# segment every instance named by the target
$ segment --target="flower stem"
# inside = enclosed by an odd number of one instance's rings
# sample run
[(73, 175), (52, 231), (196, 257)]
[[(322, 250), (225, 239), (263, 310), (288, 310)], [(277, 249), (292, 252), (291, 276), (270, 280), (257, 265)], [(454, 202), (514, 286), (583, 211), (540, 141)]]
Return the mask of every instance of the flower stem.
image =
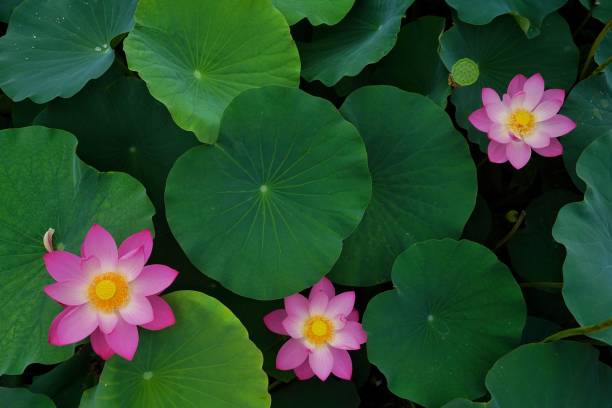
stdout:
[(518, 230), (525, 219), (527, 214), (526, 215), (526, 211), (523, 210), (514, 224), (511, 230), (495, 245), (493, 250), (496, 251), (508, 242), (514, 235)]
[(598, 35), (595, 40), (592, 46), (584, 63), (579, 79), (580, 81), (586, 77), (591, 61), (594, 57), (597, 50), (611, 28), (612, 30), (612, 20), (610, 20), (604, 27)]
[(574, 328), (564, 330), (554, 334), (544, 339), (542, 342), (550, 342), (559, 340), (564, 338), (581, 335), (585, 335), (602, 331), (608, 329), (612, 327), (612, 318), (593, 325)]
[(527, 288), (548, 289), (562, 289), (563, 287), (563, 283), (561, 282), (524, 282), (519, 284), (523, 288)]

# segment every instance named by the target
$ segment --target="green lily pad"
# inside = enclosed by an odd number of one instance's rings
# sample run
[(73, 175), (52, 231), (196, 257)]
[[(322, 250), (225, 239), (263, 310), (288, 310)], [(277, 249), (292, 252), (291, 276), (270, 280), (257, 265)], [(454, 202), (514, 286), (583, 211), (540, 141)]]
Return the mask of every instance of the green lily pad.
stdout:
[(600, 65), (605, 64), (610, 64), (612, 57), (612, 28), (606, 34), (603, 40), (600, 44), (596, 51), (594, 58), (595, 62)]
[(431, 240), (414, 244), (398, 257), (393, 268), (392, 276), (395, 289), (379, 294), (371, 300), (364, 315), (364, 327), (368, 334), (368, 357), (383, 373), (387, 379), (389, 388), (394, 394), (426, 406), (439, 406), (456, 397), (472, 399), (485, 395), (484, 380), (486, 372), (496, 360), (519, 344), (526, 318), (526, 310), (521, 291), (508, 269), (490, 250), (474, 242), (445, 239), (440, 241)]
[(565, 205), (571, 202), (578, 201), (580, 197), (567, 190), (552, 190), (545, 193), (530, 204), (526, 211), (525, 227), (517, 232), (508, 244), (508, 248), (515, 271), (526, 281), (539, 282), (562, 282), (562, 266), (565, 255), (565, 249), (552, 239), (552, 228), (557, 216), (558, 211)]
[(580, 0), (581, 4), (588, 9), (592, 11), (592, 15), (603, 23), (607, 23), (612, 17), (612, 0)]
[(133, 78), (120, 77), (108, 84), (92, 83), (76, 96), (67, 100), (55, 100), (36, 118), (35, 123), (50, 127), (64, 129), (76, 135), (79, 141), (77, 152), (81, 158), (98, 169), (105, 171), (124, 171), (138, 179), (143, 183), (157, 208), (163, 211), (163, 196), (167, 174), (177, 158), (188, 149), (199, 144), (193, 134), (177, 127), (163, 105), (150, 96), (143, 81)]
[(15, 10), (11, 16), (7, 34), (0, 38), (0, 87), (14, 102), (28, 98), (38, 103), (48, 102), (58, 96), (66, 98), (73, 96), (90, 80), (100, 77), (112, 65), (115, 54), (110, 44), (115, 37), (130, 30), (133, 24), (133, 15), (137, 0), (92, 0), (88, 1), (66, 0), (51, 0), (42, 2), (37, 0), (24, 0)]
[(297, 292), (315, 283), (330, 270), (340, 254), (342, 242), (360, 222), (371, 195), (371, 182), (364, 143), (356, 129), (342, 117), (332, 104), (293, 88), (267, 87), (244, 92), (231, 103), (223, 116), (219, 140), (215, 145), (194, 148), (179, 159), (170, 172), (166, 190), (166, 206), (169, 223), (176, 238), (194, 265), (204, 273), (239, 295), (262, 300), (278, 299)]
[(4, 192), (0, 206), (0, 275), (3, 283), (0, 287), (0, 297), (3, 301), (0, 314), (4, 329), (0, 333), (0, 373), (19, 374), (31, 363), (53, 364), (66, 359), (72, 354), (72, 347), (58, 347), (50, 345), (47, 340), (47, 332), (52, 319), (62, 309), (44, 293), (42, 288), (53, 281), (45, 269), (42, 258), (45, 253), (42, 238), (48, 228), (55, 228), (54, 244), (74, 253), (79, 253), (82, 240), (92, 224), (99, 223), (109, 230), (118, 241), (139, 230), (152, 228), (151, 218), (154, 212), (143, 187), (129, 175), (118, 173), (99, 173), (79, 160), (75, 155), (76, 139), (68, 132), (38, 126), (0, 131), (0, 191)]
[(583, 151), (596, 139), (604, 135), (612, 135), (611, 125), (612, 121), (612, 75), (598, 74), (578, 83), (571, 92), (561, 112), (576, 122), (576, 128), (572, 133), (562, 138), (561, 141), (565, 149), (563, 157), (566, 169), (579, 189), (585, 190), (585, 184), (578, 176), (576, 172), (576, 164)]
[(540, 342), (555, 333), (559, 332), (562, 328), (557, 324), (548, 320), (532, 316), (528, 316), (521, 340), (521, 344)]
[(475, 25), (482, 25), (490, 23), (494, 18), (506, 14), (511, 14), (515, 16), (525, 31), (529, 38), (539, 35), (541, 26), (544, 19), (549, 15), (563, 6), (569, 0), (539, 0), (535, 1), (513, 0), (446, 0), (447, 4), (457, 10), (459, 18), (464, 22)]
[(4, 388), (0, 387), (0, 400), (4, 406), (12, 408), (54, 408), (55, 406), (53, 402), (49, 398), (44, 395), (33, 393), (27, 389), (23, 388)]
[(569, 89), (574, 82), (577, 74), (578, 58), (578, 50), (574, 43), (567, 23), (558, 14), (553, 14), (544, 20), (540, 35), (529, 41), (511, 16), (503, 16), (484, 26), (475, 26), (458, 22), (441, 37), (441, 46), (440, 55), (449, 72), (457, 61), (464, 58), (472, 59), (478, 65), (479, 73), (477, 81), (471, 85), (454, 88), (451, 100), (457, 109), (455, 117), (459, 125), (468, 130), (468, 135), (471, 141), (480, 145), (481, 149), (485, 151), (489, 141), (486, 134), (475, 129), (468, 121), (468, 116), (474, 111), (482, 106), (481, 93), (482, 88), (487, 87), (493, 88), (500, 93), (505, 93), (510, 80), (517, 74), (531, 75), (538, 72), (543, 75), (547, 88), (560, 88)]
[(142, 331), (138, 351), (132, 363), (115, 356), (106, 363), (95, 394), (95, 407), (100, 408), (124, 406), (133, 408), (178, 407), (191, 406), (195, 407), (208, 406), (222, 408), (266, 408), (270, 406), (270, 397), (267, 390), (268, 380), (262, 369), (262, 354), (249, 339), (245, 328), (229, 309), (215, 299), (199, 292), (191, 291), (180, 291), (164, 296), (176, 315), (176, 325), (159, 332)]
[(372, 200), (359, 227), (345, 242), (343, 252), (330, 277), (335, 281), (347, 285), (367, 286), (389, 281), (393, 263), (397, 255), (413, 243), (432, 238), (459, 237), (475, 205), (477, 184), (475, 168), (465, 139), (455, 130), (445, 111), (428, 98), (387, 86), (372, 86), (359, 89), (348, 97), (341, 109), (342, 114), (357, 127), (365, 141), (373, 184)]
[(400, 30), (401, 21), (408, 7), (412, 4), (414, 0), (395, 0), (379, 1), (359, 0), (345, 18), (337, 25), (330, 27), (323, 27), (315, 29), (312, 42), (300, 44), (300, 53), (302, 61), (302, 76), (309, 81), (318, 80), (328, 86), (332, 86), (346, 76), (354, 76), (360, 73), (365, 66), (377, 62), (393, 48)]
[(130, 69), (137, 71), (146, 82), (152, 95), (167, 107), (176, 123), (182, 128), (194, 132), (202, 142), (213, 143), (218, 136), (220, 120), (223, 112), (233, 98), (245, 90), (268, 85), (297, 86), (299, 82), (300, 62), (296, 46), (290, 34), (288, 25), (281, 13), (273, 7), (270, 0), (257, 1), (247, 0), (229, 1), (209, 0), (151, 0), (139, 2), (136, 12), (136, 25), (126, 40), (124, 46)]
[(20, 4), (23, 0), (3, 0), (0, 4), (0, 21), (3, 22), (7, 23), (8, 22), (14, 8), (15, 7)]
[(354, 384), (347, 381), (340, 381), (332, 378), (325, 382), (322, 382), (317, 379), (294, 382), (272, 393), (272, 408), (310, 408), (314, 407), (321, 408), (358, 408), (360, 405), (360, 399)]
[(274, 5), (284, 14), (289, 24), (293, 25), (306, 17), (312, 25), (322, 25), (320, 24), (332, 25), (336, 24), (342, 20), (354, 5), (355, 0), (272, 0)]
[[(553, 232), (554, 239), (564, 245), (567, 251), (567, 255), (563, 268), (564, 279), (563, 294), (565, 302), (579, 324), (585, 326), (595, 324), (612, 318), (612, 273), (609, 260), (612, 256), (612, 225), (607, 217), (612, 211), (612, 196), (610, 188), (612, 184), (612, 133), (598, 139), (585, 150), (578, 162), (577, 173), (587, 186), (584, 201), (567, 205), (559, 213)], [(612, 328), (589, 335), (612, 345)]]

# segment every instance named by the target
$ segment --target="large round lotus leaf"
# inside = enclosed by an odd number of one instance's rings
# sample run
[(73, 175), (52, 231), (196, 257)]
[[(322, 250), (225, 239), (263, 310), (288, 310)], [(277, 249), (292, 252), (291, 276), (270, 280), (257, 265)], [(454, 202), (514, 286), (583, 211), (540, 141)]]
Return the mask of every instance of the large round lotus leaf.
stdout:
[(44, 395), (32, 393), (32, 392), (25, 388), (4, 388), (0, 387), (0, 401), (2, 401), (2, 406), (13, 408), (54, 408), (55, 406), (53, 402), (49, 398)]
[(64, 129), (76, 135), (79, 141), (77, 153), (88, 163), (103, 171), (125, 171), (142, 182), (158, 208), (162, 209), (163, 194), (167, 175), (174, 161), (189, 148), (199, 144), (193, 134), (182, 130), (176, 126), (164, 106), (151, 97), (143, 81), (133, 78), (120, 77), (109, 84), (92, 83), (76, 96), (67, 100), (55, 100), (36, 119), (36, 123), (50, 127)]
[(397, 255), (413, 243), (432, 238), (459, 237), (475, 205), (477, 187), (476, 172), (466, 141), (454, 128), (446, 113), (428, 98), (387, 86), (372, 86), (359, 89), (348, 97), (341, 109), (342, 114), (358, 128), (365, 141), (373, 184), (372, 200), (359, 227), (345, 242), (342, 254), (331, 275), (334, 281), (347, 285), (372, 285), (389, 280), (393, 262)]
[(319, 80), (328, 86), (332, 86), (345, 76), (354, 76), (360, 73), (365, 66), (377, 62), (393, 48), (400, 30), (401, 21), (408, 7), (412, 4), (414, 0), (358, 0), (348, 15), (338, 24), (332, 27), (324, 27), (315, 29), (311, 43), (300, 43), (300, 53), (302, 60), (302, 76), (309, 81)]
[(458, 13), (458, 17), (463, 21), (470, 24), (481, 25), (489, 23), (496, 17), (505, 14), (511, 14), (515, 16), (521, 26), (526, 32), (529, 37), (537, 36), (540, 32), (540, 27), (545, 17), (552, 13), (564, 5), (569, 0), (539, 0), (535, 1), (515, 0), (446, 0), (447, 4), (456, 9)]
[(29, 98), (38, 103), (44, 103), (58, 96), (68, 98), (77, 93), (89, 80), (99, 77), (111, 66), (115, 54), (110, 45), (113, 38), (130, 30), (133, 24), (133, 15), (137, 0), (50, 0), (46, 1), (26, 0), (16, 8), (11, 16), (7, 34), (0, 38), (0, 87), (11, 99), (18, 101)]
[(559, 210), (565, 205), (579, 199), (577, 195), (567, 190), (551, 190), (534, 200), (528, 207), (526, 211), (525, 227), (517, 232), (508, 244), (508, 248), (514, 269), (524, 280), (539, 282), (562, 282), (562, 267), (565, 251), (563, 247), (553, 240), (551, 231)]
[(139, 349), (133, 361), (127, 361), (115, 356), (106, 363), (94, 396), (96, 408), (113, 408), (121, 406), (133, 408), (181, 408), (185, 407), (246, 408), (266, 408), (270, 406), (270, 397), (267, 390), (268, 380), (262, 369), (262, 354), (249, 339), (248, 332), (230, 310), (217, 300), (202, 293), (193, 291), (180, 291), (164, 296), (176, 315), (176, 325), (159, 332), (141, 331)]
[(610, 30), (606, 33), (604, 38), (597, 49), (594, 58), (595, 62), (600, 65), (612, 63), (612, 29), (608, 29)]
[(485, 394), (484, 378), (487, 371), (498, 358), (519, 344), (526, 318), (526, 310), (521, 291), (508, 269), (490, 250), (474, 242), (445, 239), (440, 241), (431, 240), (415, 244), (399, 256), (394, 264), (392, 276), (395, 289), (379, 294), (370, 301), (364, 316), (364, 327), (368, 334), (368, 357), (383, 373), (387, 379), (389, 388), (394, 394), (428, 407), (437, 407), (456, 397), (474, 399)]
[(579, 178), (576, 172), (576, 164), (580, 156), (587, 146), (600, 136), (612, 134), (612, 87), (612, 75), (598, 74), (578, 83), (571, 92), (561, 113), (573, 119), (577, 123), (574, 131), (561, 139), (565, 149), (563, 157), (566, 169), (577, 186), (583, 190), (585, 186), (583, 181)]
[(596, 0), (598, 1), (590, 0), (579, 0), (587, 9), (592, 10), (592, 15), (604, 23), (607, 23), (612, 17), (612, 0)]
[(308, 381), (297, 381), (285, 386), (272, 393), (272, 408), (358, 408), (360, 405), (360, 399), (356, 389), (354, 383), (346, 381), (337, 380), (332, 378), (326, 382), (322, 382), (316, 378)]
[(522, 346), (503, 357), (491, 368), (486, 378), (486, 385), (498, 408), (528, 407), (541, 408), (601, 408), (610, 406), (612, 399), (612, 369), (599, 361), (597, 350), (586, 344), (564, 341), (552, 343), (536, 343)]
[(305, 18), (309, 20), (311, 24), (316, 25), (326, 24), (327, 25), (332, 25), (336, 24), (342, 20), (350, 10), (354, 4), (356, 0), (272, 0), (274, 5), (284, 14), (289, 24), (292, 25)]
[(449, 72), (459, 59), (469, 58), (478, 64), (479, 74), (478, 80), (472, 85), (455, 88), (451, 99), (456, 108), (456, 119), (459, 125), (468, 130), (469, 140), (480, 144), (482, 150), (486, 151), (488, 140), (487, 136), (473, 127), (468, 121), (468, 116), (474, 111), (482, 106), (481, 91), (483, 87), (490, 87), (501, 93), (505, 93), (509, 82), (517, 74), (531, 75), (538, 72), (543, 75), (547, 88), (569, 88), (574, 82), (577, 74), (578, 50), (574, 43), (567, 23), (558, 14), (553, 14), (544, 21), (540, 35), (529, 41), (511, 16), (503, 16), (484, 26), (474, 26), (459, 22), (441, 37), (441, 57)]
[(223, 112), (233, 98), (247, 89), (269, 85), (297, 86), (299, 81), (300, 64), (298, 52), (284, 17), (272, 4), (270, 0), (236, 0), (230, 1), (208, 0), (144, 0), (139, 2), (136, 12), (136, 25), (124, 43), (130, 69), (140, 72), (140, 76), (146, 81), (151, 94), (165, 105), (178, 125), (184, 129), (193, 131), (202, 142), (213, 143), (218, 136), (220, 120)]
[(3, 0), (0, 4), (0, 21), (3, 22), (8, 22), (14, 8), (16, 6), (24, 0)]
[(44, 293), (42, 288), (53, 281), (43, 266), (44, 249), (42, 238), (47, 229), (55, 228), (54, 244), (59, 247), (78, 254), (84, 235), (95, 222), (101, 224), (120, 240), (137, 231), (152, 227), (153, 208), (142, 186), (130, 176), (119, 173), (99, 173), (76, 158), (76, 139), (67, 132), (38, 127), (0, 131), (0, 189), (2, 196), (0, 203), (0, 273), (2, 279), (0, 317), (4, 329), (0, 330), (0, 373), (19, 374), (29, 364), (34, 362), (48, 364), (60, 362), (72, 354), (72, 347), (58, 347), (48, 344), (47, 333), (51, 320), (62, 309)]
[[(563, 295), (566, 304), (579, 323), (584, 326), (598, 323), (612, 318), (612, 270), (609, 262), (612, 257), (612, 225), (609, 220), (609, 216), (612, 212), (612, 141), (612, 134), (599, 138), (586, 149), (578, 162), (577, 169), (578, 175), (587, 185), (584, 201), (567, 205), (559, 213), (553, 232), (554, 238), (566, 247), (567, 255), (563, 269), (564, 278)], [(592, 337), (612, 344), (612, 329), (591, 334)]]
[(356, 129), (328, 102), (293, 88), (267, 87), (247, 91), (236, 98), (226, 110), (222, 120), (219, 141), (214, 145), (194, 148), (179, 159), (169, 174), (166, 192), (166, 205), (169, 223), (175, 236), (194, 265), (229, 289), (241, 295), (258, 299), (276, 299), (295, 293), (315, 283), (330, 270), (340, 254), (342, 242), (360, 222), (371, 195), (371, 182), (364, 143)]

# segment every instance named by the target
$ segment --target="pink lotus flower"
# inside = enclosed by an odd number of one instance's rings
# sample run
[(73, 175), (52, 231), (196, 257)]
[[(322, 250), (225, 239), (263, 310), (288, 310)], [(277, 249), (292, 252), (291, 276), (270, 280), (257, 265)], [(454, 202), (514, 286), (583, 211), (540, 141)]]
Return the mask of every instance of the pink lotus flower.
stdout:
[(49, 296), (66, 307), (52, 322), (49, 331), (49, 343), (60, 346), (78, 342), (91, 335), (91, 343), (95, 352), (105, 360), (116, 354), (128, 360), (132, 360), (138, 345), (138, 325), (150, 330), (160, 330), (174, 324), (175, 318), (170, 306), (158, 295), (172, 283), (178, 274), (174, 269), (161, 265), (145, 265), (151, 255), (153, 244), (150, 232), (146, 230), (128, 237), (118, 248), (112, 236), (101, 226), (95, 224), (88, 232), (82, 245), (80, 257), (66, 251), (53, 251), (45, 254), (44, 259), (47, 270), (57, 282), (43, 288)]
[(479, 130), (487, 133), (490, 140), (488, 147), (488, 156), (490, 161), (494, 163), (504, 163), (508, 160), (516, 170), (524, 167), (530, 159), (532, 149), (541, 156), (548, 157), (560, 156), (563, 152), (563, 147), (557, 139), (573, 130), (576, 125), (572, 120), (563, 115), (557, 114), (564, 103), (565, 93), (564, 89), (553, 89), (545, 90), (544, 80), (540, 74), (536, 74), (527, 79), (524, 75), (516, 75), (510, 83), (506, 92), (500, 100), (499, 96), (492, 88), (483, 88), (482, 95), (483, 107), (472, 113), (469, 117), (469, 121)]
[(342, 293), (336, 296), (334, 287), (326, 277), (312, 287), (308, 299), (299, 293), (284, 299), (285, 309), (274, 310), (263, 318), (268, 329), (275, 333), (292, 337), (281, 347), (276, 360), (276, 367), (280, 370), (293, 370), (299, 380), (307, 380), (315, 375), (324, 382), (331, 373), (342, 379), (350, 380), (352, 373), (352, 362), (347, 350), (356, 350), (368, 340), (360, 322), (358, 312), (354, 309), (355, 295), (353, 291)]

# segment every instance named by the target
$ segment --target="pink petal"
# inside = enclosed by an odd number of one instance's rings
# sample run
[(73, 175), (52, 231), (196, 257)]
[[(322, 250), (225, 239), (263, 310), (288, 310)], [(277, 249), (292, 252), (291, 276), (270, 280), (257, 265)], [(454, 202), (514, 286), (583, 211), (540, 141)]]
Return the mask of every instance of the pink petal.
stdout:
[(536, 122), (540, 122), (545, 121), (552, 118), (558, 113), (562, 106), (562, 102), (555, 100), (547, 100), (549, 101), (544, 101), (539, 104), (535, 109), (533, 113), (536, 119)]
[(488, 146), (488, 156), (489, 160), (493, 163), (504, 163), (508, 161), (506, 153), (506, 144), (501, 144), (495, 141), (491, 141)]
[(512, 102), (512, 98), (507, 94), (504, 94), (502, 98), (502, 103), (507, 107), (511, 107)]
[(549, 90), (545, 90), (543, 96), (542, 101), (550, 100), (554, 100), (559, 101), (562, 105), (564, 102), (566, 93), (564, 89), (547, 89)]
[(532, 110), (539, 104), (542, 99), (544, 92), (544, 81), (540, 73), (534, 75), (527, 79), (523, 87), (526, 94), (523, 107), (528, 110)]
[(121, 257), (134, 250), (136, 250), (142, 247), (144, 251), (145, 259), (145, 264), (150, 257), (152, 251), (153, 245), (153, 241), (150, 230), (144, 230), (132, 235), (123, 241), (118, 250), (118, 256)]
[(334, 363), (334, 358), (332, 353), (329, 347), (324, 346), (314, 349), (309, 355), (309, 363), (314, 373), (320, 380), (325, 381), (329, 376), (332, 370)]
[(96, 275), (105, 272), (101, 268), (100, 262), (96, 257), (92, 256), (81, 261), (81, 269), (84, 275), (88, 278), (90, 278)]
[(94, 255), (99, 261), (102, 269), (106, 272), (114, 271), (116, 268), (118, 257), (118, 251), (114, 240), (110, 233), (100, 226), (96, 224), (91, 227), (84, 240), (81, 248), (82, 258), (88, 258)]
[(114, 330), (119, 319), (119, 316), (114, 312), (110, 313), (102, 312), (98, 312), (98, 324), (101, 331), (106, 334), (110, 333)]
[(313, 377), (314, 373), (311, 368), (309, 362), (306, 360), (304, 363), (295, 369), (294, 368), (294, 372), (296, 376), (299, 380), (307, 380)]
[(485, 107), (487, 115), (492, 122), (499, 123), (505, 123), (507, 116), (509, 112), (509, 107), (500, 102), (501, 103), (494, 103), (486, 105)]
[(308, 349), (303, 345), (301, 341), (294, 339), (290, 339), (280, 348), (276, 360), (276, 368), (280, 370), (291, 370), (300, 366), (306, 359), (308, 355)]
[(359, 313), (357, 309), (353, 309), (351, 312), (346, 318), (347, 321), (353, 321), (358, 322), (359, 320)]
[(60, 282), (84, 278), (80, 268), (81, 262), (81, 258), (68, 252), (62, 251), (52, 251), (54, 252), (46, 253), (43, 258), (46, 268), (49, 273), (56, 281)]
[(152, 307), (147, 297), (133, 293), (132, 293), (129, 301), (127, 305), (118, 311), (119, 313), (126, 322), (133, 325), (142, 325), (151, 322), (154, 316)]
[(505, 125), (498, 123), (494, 123), (490, 128), (488, 134), (488, 138), (499, 143), (509, 143), (512, 139)]
[(132, 360), (137, 349), (139, 339), (137, 326), (129, 324), (122, 319), (119, 319), (115, 329), (110, 333), (105, 335), (106, 341), (111, 349), (117, 354), (127, 360)]
[(521, 92), (527, 79), (524, 75), (520, 74), (518, 74), (511, 80), (509, 84), (507, 89), (507, 93), (511, 96), (513, 96), (519, 92)]
[(544, 157), (555, 157), (559, 156), (563, 154), (563, 147), (561, 143), (560, 143), (558, 139), (552, 138), (554, 139), (550, 139), (550, 144), (546, 147), (533, 149), (536, 153)]
[(335, 289), (331, 281), (327, 277), (323, 277), (319, 282), (312, 287), (309, 296), (309, 300), (312, 301), (312, 297), (316, 292), (321, 291), (325, 293), (330, 299), (335, 295)]
[(154, 264), (154, 265), (143, 266), (142, 271), (134, 281), (130, 285), (133, 291), (146, 296), (157, 295), (171, 285), (178, 275), (177, 271), (167, 266)]
[(534, 148), (543, 148), (549, 145), (551, 138), (549, 134), (542, 130), (537, 129), (529, 135), (524, 137), (523, 141), (531, 147)]
[(483, 88), (481, 92), (481, 94), (483, 105), (494, 104), (499, 104), (502, 102), (499, 95), (498, 94), (494, 89), (490, 88)]
[(313, 298), (310, 302), (309, 311), (310, 315), (319, 315), (324, 313), (327, 307), (329, 300), (328, 296), (324, 292), (320, 291), (313, 294)]
[(521, 141), (522, 142), (512, 142), (506, 145), (506, 154), (510, 162), (515, 169), (520, 169), (524, 167), (528, 162), (531, 156), (531, 150), (530, 146), (525, 143)]
[(554, 138), (562, 136), (570, 132), (575, 129), (576, 125), (574, 121), (563, 115), (558, 114), (545, 121), (540, 122), (537, 124), (538, 128), (544, 131)]
[(351, 333), (356, 340), (360, 345), (366, 343), (367, 341), (367, 334), (363, 328), (362, 324), (361, 324), (357, 322), (347, 322), (347, 326), (346, 324), (344, 331)]
[(96, 354), (102, 358), (103, 360), (107, 360), (115, 354), (106, 341), (103, 333), (99, 330), (95, 330), (92, 334), (90, 338), (92, 348)]
[(518, 91), (512, 98), (510, 105), (511, 110), (516, 110), (522, 108), (524, 104), (525, 96), (526, 95), (524, 91)]
[(72, 312), (76, 307), (66, 307), (56, 316), (55, 317), (51, 323), (48, 334), (48, 340), (50, 344), (53, 344), (51, 340), (53, 338), (57, 338), (57, 328), (58, 324), (67, 314)]
[(334, 361), (332, 369), (332, 373), (336, 376), (342, 379), (347, 380), (351, 380), (352, 374), (352, 362), (348, 352), (349, 351), (332, 348), (331, 350), (332, 352)]
[(140, 248), (131, 252), (130, 252), (119, 259), (117, 265), (117, 271), (122, 273), (126, 278), (130, 282), (134, 281), (140, 274), (145, 264), (145, 254), (143, 248)]
[(331, 299), (324, 314), (330, 317), (343, 316), (348, 316), (354, 308), (355, 298), (355, 291), (348, 291), (340, 294)]
[(59, 282), (43, 287), (46, 294), (56, 301), (64, 305), (77, 306), (88, 302), (87, 292), (88, 284), (85, 280), (71, 280), (69, 281)]
[(488, 132), (490, 127), (493, 123), (489, 118), (484, 107), (482, 107), (469, 115), (468, 119), (473, 126), (479, 130), (483, 132)]
[(284, 299), (285, 309), (288, 315), (293, 315), (299, 317), (304, 317), (308, 315), (309, 303), (307, 299), (303, 295), (299, 294), (294, 294)]
[(297, 317), (293, 315), (289, 315), (283, 320), (282, 325), (285, 330), (291, 337), (296, 339), (300, 339), (304, 336), (303, 332), (304, 324), (304, 318), (300, 317)]
[(345, 350), (355, 350), (359, 349), (361, 344), (365, 343), (367, 336), (363, 330), (360, 323), (352, 322), (347, 322), (345, 326), (342, 330), (337, 331), (329, 342), (332, 347)]
[(272, 332), (277, 334), (284, 335), (288, 335), (288, 333), (283, 326), (283, 319), (287, 318), (287, 314), (284, 309), (279, 309), (273, 311), (269, 313), (263, 318), (265, 326)]
[(98, 326), (97, 312), (88, 304), (66, 308), (70, 310), (63, 315), (61, 319), (51, 324), (54, 330), (50, 330), (49, 335), (49, 343), (60, 346), (75, 343), (84, 339), (92, 333)]
[(165, 300), (158, 296), (151, 296), (147, 298), (150, 303), (152, 307), (154, 316), (152, 321), (148, 323), (142, 325), (142, 327), (148, 330), (155, 330), (155, 331), (164, 329), (175, 324), (176, 321), (175, 316), (169, 304)]

